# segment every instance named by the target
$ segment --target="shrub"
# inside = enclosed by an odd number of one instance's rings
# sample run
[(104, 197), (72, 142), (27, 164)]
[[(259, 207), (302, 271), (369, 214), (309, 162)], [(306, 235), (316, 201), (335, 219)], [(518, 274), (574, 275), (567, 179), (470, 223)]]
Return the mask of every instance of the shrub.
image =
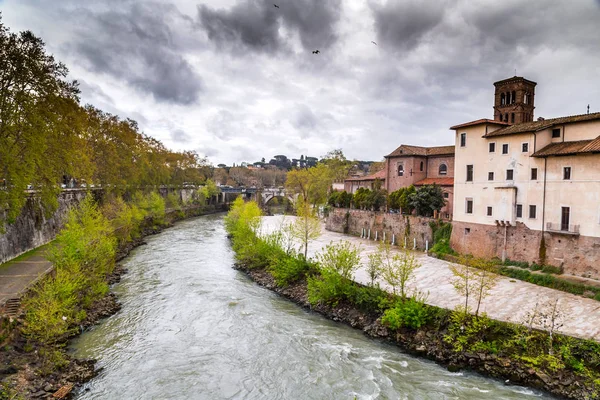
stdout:
[(360, 259), (359, 248), (346, 241), (341, 241), (337, 243), (331, 243), (325, 247), (324, 251), (316, 256), (317, 261), (323, 269), (325, 269), (339, 273), (343, 278), (352, 279), (354, 273), (360, 265)]
[(350, 280), (342, 277), (341, 275), (334, 271), (329, 269), (322, 269), (320, 276), (309, 276), (307, 280), (308, 298), (309, 302), (313, 305), (320, 304), (318, 303), (335, 306), (341, 301), (345, 300), (352, 291), (354, 283)]
[(403, 327), (408, 327), (414, 329), (418, 329), (428, 323), (431, 317), (430, 308), (423, 302), (413, 298), (407, 298), (409, 299), (397, 301), (393, 308), (386, 310), (381, 320), (383, 324), (384, 324), (392, 329), (397, 330)]
[(301, 258), (284, 255), (286, 256), (278, 257), (272, 261), (268, 268), (269, 271), (273, 276), (278, 286), (286, 286), (303, 278), (311, 269), (310, 263)]

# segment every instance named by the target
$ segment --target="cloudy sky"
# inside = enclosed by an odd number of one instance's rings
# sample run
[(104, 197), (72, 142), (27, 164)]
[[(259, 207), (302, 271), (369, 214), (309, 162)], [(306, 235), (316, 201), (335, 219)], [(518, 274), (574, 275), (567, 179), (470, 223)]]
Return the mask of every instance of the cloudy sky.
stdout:
[(553, 117), (585, 113), (588, 102), (592, 111), (600, 111), (600, 0), (465, 0), (459, 1), (377, 0), (0, 0), (3, 21), (13, 32), (28, 29), (44, 39), (48, 49), (69, 67), (72, 78), (81, 82), (82, 100), (106, 111), (137, 120), (145, 132), (159, 139), (170, 148), (196, 150), (215, 164), (259, 160), (276, 154), (321, 156), (331, 149), (342, 148), (348, 158), (379, 160), (402, 143), (428, 146), (454, 144), (449, 126), (484, 117), (493, 118), (493, 82), (515, 74), (537, 81), (535, 116)]

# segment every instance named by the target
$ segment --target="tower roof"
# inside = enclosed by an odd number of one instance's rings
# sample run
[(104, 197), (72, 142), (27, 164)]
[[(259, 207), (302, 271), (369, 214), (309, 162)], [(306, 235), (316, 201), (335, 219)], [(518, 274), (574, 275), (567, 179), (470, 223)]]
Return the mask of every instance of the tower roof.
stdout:
[(515, 82), (525, 82), (530, 84), (534, 86), (538, 84), (537, 83), (524, 78), (525, 77), (514, 76), (513, 77), (494, 82), (494, 85), (497, 86)]

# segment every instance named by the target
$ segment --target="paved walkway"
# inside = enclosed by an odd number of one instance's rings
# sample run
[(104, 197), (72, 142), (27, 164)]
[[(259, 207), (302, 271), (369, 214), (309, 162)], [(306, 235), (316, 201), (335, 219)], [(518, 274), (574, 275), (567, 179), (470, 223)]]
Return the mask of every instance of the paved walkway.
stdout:
[(0, 309), (6, 301), (13, 298), (17, 298), (36, 281), (39, 277), (44, 276), (51, 271), (53, 267), (51, 263), (44, 258), (45, 248), (41, 248), (36, 251), (26, 254), (4, 264), (0, 265)]
[[(537, 302), (543, 303), (559, 297), (559, 306), (564, 314), (564, 325), (559, 331), (572, 336), (595, 339), (600, 342), (600, 302), (595, 300), (501, 276), (497, 284), (492, 290), (489, 296), (482, 301), (481, 309), (494, 319), (519, 323), (524, 321), (526, 314), (532, 310)], [(428, 256), (421, 252), (414, 252), (416, 257), (422, 265), (416, 272), (410, 288), (429, 293), (426, 303), (449, 309), (464, 304), (464, 297), (458, 295), (451, 283), (453, 275), (450, 269), (451, 263)], [(321, 237), (309, 245), (309, 256), (313, 256), (332, 241), (346, 240), (360, 247), (363, 265), (367, 264), (369, 254), (376, 251), (379, 243), (351, 236), (323, 230)], [(265, 217), (262, 231), (271, 231), (280, 228), (282, 216)], [(364, 266), (355, 273), (355, 280), (364, 284), (371, 283)], [(382, 288), (391, 291), (389, 286), (379, 281)]]

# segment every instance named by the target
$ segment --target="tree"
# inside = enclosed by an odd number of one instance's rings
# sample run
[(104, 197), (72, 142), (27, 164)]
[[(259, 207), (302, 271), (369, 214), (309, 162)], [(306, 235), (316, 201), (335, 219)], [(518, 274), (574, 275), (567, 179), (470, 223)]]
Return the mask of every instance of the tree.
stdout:
[(460, 259), (461, 264), (452, 264), (450, 268), (454, 276), (451, 280), (451, 282), (457, 292), (461, 295), (465, 297), (465, 314), (470, 309), (468, 304), (469, 298), (477, 289), (476, 271), (465, 258)]
[(412, 214), (414, 208), (411, 204), (409, 200), (412, 194), (416, 193), (416, 189), (414, 185), (410, 185), (404, 189), (400, 195), (399, 202), (400, 208), (402, 213), (405, 214)]
[(382, 270), (382, 265), (383, 263), (381, 255), (379, 252), (375, 252), (368, 255), (367, 272), (369, 276), (370, 280), (370, 285), (373, 286), (376, 279), (378, 279), (381, 274)]
[(396, 288), (400, 288), (400, 295), (402, 299), (406, 299), (406, 291), (408, 283), (414, 278), (414, 272), (422, 266), (416, 259), (413, 254), (407, 250), (402, 253), (392, 253), (390, 243), (382, 242), (379, 247), (379, 252), (382, 262), (382, 276), (387, 283), (392, 286), (394, 294), (396, 294)]
[(42, 203), (50, 211), (57, 207), (56, 197), (58, 190), (57, 185), (63, 174), (61, 158), (64, 154), (62, 150), (65, 146), (71, 148), (72, 144), (64, 141), (70, 139), (60, 127), (68, 123), (65, 113), (70, 117), (75, 115), (71, 113), (77, 110), (78, 83), (66, 81), (68, 70), (63, 64), (56, 61), (53, 56), (46, 53), (43, 41), (28, 30), (18, 34), (10, 33), (0, 19), (0, 101), (0, 180), (5, 181), (5, 188), (0, 191), (0, 206), (7, 209), (8, 223), (13, 222), (19, 214), (27, 199), (25, 191), (29, 184), (39, 187)]
[(341, 149), (335, 149), (330, 151), (321, 159), (320, 163), (325, 165), (330, 172), (332, 176), (332, 181), (336, 181), (339, 182), (344, 180), (348, 175), (349, 170), (352, 166), (352, 162), (346, 159)]
[(495, 268), (494, 263), (480, 259), (475, 259), (470, 261), (474, 267), (477, 268), (475, 275), (474, 295), (476, 296), (477, 305), (475, 313), (475, 316), (478, 316), (482, 300), (489, 295), (490, 291), (495, 287), (498, 281), (499, 277), (495, 272), (494, 274)]
[(433, 216), (435, 211), (440, 211), (445, 204), (446, 203), (443, 196), (443, 190), (439, 185), (433, 184), (435, 185), (425, 185), (419, 188), (413, 193), (408, 194), (408, 203), (411, 208), (416, 209), (418, 215), (430, 217)]
[(321, 233), (321, 223), (316, 215), (313, 207), (301, 197), (298, 197), (296, 206), (297, 208), (297, 217), (291, 226), (290, 230), (292, 236), (300, 242), (304, 248), (304, 258), (307, 259), (308, 246), (309, 242), (318, 238)]
[(204, 198), (209, 199), (209, 203), (213, 197), (218, 195), (221, 191), (219, 187), (210, 179), (208, 179), (205, 183), (203, 187), (201, 189), (202, 195), (203, 193)]
[(360, 249), (346, 241), (341, 241), (337, 243), (331, 243), (326, 246), (323, 252), (319, 253), (316, 258), (321, 267), (330, 271), (334, 271), (346, 279), (352, 280), (354, 273), (360, 265)]

